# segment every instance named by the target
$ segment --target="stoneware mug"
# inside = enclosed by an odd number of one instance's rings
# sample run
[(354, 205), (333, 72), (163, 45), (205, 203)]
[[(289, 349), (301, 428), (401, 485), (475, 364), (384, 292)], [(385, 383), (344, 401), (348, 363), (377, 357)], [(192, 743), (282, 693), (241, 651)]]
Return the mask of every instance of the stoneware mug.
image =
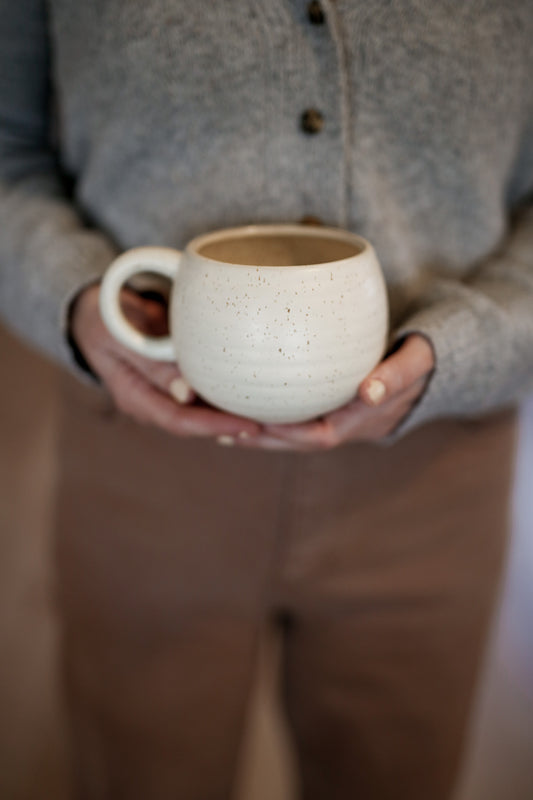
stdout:
[[(388, 330), (387, 288), (373, 247), (361, 237), (340, 229), (294, 225), (258, 225), (213, 232), (193, 239), (182, 252), (164, 247), (142, 247), (130, 250), (118, 257), (105, 274), (100, 293), (101, 314), (110, 332), (124, 345), (149, 359), (177, 361), (184, 378), (203, 399), (218, 408), (265, 423), (303, 422), (342, 406), (356, 395), (359, 384), (384, 355)], [(141, 272), (159, 273), (172, 281), (169, 315), (170, 337), (149, 338), (129, 325), (120, 309), (119, 292), (126, 281)]]

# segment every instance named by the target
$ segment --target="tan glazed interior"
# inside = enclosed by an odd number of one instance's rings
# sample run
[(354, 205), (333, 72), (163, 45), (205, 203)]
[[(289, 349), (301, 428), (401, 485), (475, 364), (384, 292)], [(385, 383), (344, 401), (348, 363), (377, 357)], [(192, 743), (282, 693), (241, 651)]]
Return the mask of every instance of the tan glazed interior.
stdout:
[(294, 234), (279, 234), (267, 235), (261, 234), (230, 238), (208, 242), (199, 248), (198, 253), (203, 256), (221, 262), (246, 266), (301, 266), (328, 263), (352, 257), (361, 253), (361, 248), (352, 243), (325, 236), (310, 236)]

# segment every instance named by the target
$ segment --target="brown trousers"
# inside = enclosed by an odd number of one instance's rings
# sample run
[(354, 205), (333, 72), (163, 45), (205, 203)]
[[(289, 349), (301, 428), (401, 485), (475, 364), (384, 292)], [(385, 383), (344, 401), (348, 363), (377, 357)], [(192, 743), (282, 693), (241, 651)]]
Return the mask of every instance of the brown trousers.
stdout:
[(272, 620), (283, 629), (283, 700), (296, 747), (304, 800), (442, 800), (449, 799), (504, 557), (515, 430), (515, 415), (506, 413), (478, 422), (444, 422), (427, 426), (391, 447), (352, 445), (324, 454), (265, 453), (223, 448), (209, 441), (175, 440), (123, 419), (104, 398), (68, 380), (64, 389), (57, 523), (58, 599), (62, 617), (64, 677), (74, 742), (77, 796), (89, 800), (222, 800), (230, 795), (260, 631)]

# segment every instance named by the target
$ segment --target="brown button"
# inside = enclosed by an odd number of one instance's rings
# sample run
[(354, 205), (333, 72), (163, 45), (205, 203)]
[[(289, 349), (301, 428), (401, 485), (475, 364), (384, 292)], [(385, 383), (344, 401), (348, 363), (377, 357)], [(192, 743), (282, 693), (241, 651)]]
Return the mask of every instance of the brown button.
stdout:
[(300, 224), (316, 226), (320, 226), (324, 224), (322, 220), (318, 217), (313, 215), (308, 214), (303, 216), (300, 221)]
[(321, 3), (317, 0), (312, 0), (308, 4), (307, 9), (308, 17), (311, 23), (315, 25), (320, 25), (324, 24), (325, 20), (325, 15)]
[(317, 134), (322, 130), (324, 123), (324, 118), (320, 111), (313, 109), (308, 109), (302, 113), (300, 122), (302, 131), (310, 135)]

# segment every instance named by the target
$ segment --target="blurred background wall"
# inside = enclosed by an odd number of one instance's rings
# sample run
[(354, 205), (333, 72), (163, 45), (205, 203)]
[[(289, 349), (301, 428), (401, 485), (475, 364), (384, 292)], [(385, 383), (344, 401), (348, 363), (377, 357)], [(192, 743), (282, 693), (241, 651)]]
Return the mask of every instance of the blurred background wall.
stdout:
[[(50, 551), (50, 520), (49, 491), (54, 479), (53, 443), (56, 401), (56, 370), (0, 329), (0, 725), (0, 799), (14, 800), (66, 800), (65, 741), (57, 681), (56, 636), (51, 599), (52, 561)], [(473, 720), (471, 742), (456, 800), (531, 800), (533, 793), (533, 481), (533, 398), (523, 408), (514, 508), (514, 533), (508, 573), (480, 688), (476, 713)], [(250, 711), (237, 787), (237, 800), (293, 800), (296, 784), (289, 746), (276, 703), (276, 642), (266, 637)]]
[(514, 500), (513, 539), (501, 606), (494, 627), (493, 639), (490, 647), (475, 720), (469, 757), (466, 764), (458, 800), (531, 800), (533, 796), (533, 396), (522, 408)]

